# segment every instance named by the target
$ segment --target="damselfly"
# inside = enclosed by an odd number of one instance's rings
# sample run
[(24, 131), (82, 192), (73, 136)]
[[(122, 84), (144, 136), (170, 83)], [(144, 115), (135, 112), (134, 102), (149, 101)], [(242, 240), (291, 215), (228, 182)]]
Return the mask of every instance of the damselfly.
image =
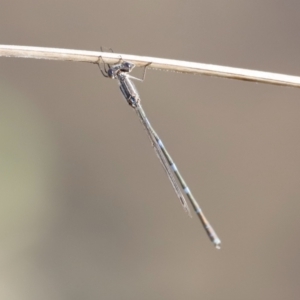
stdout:
[[(182, 191), (185, 193), (208, 235), (211, 240), (217, 249), (220, 249), (221, 242), (217, 235), (205, 216), (196, 200), (184, 180), (170, 155), (156, 132), (151, 125), (142, 107), (139, 95), (136, 88), (130, 78), (131, 78), (143, 81), (147, 65), (145, 66), (143, 78), (142, 80), (131, 76), (128, 74), (134, 69), (135, 65), (129, 62), (120, 60), (120, 63), (111, 66), (107, 63), (108, 69), (106, 67), (104, 61), (104, 72), (101, 68), (99, 63), (100, 72), (106, 77), (118, 80), (120, 89), (128, 104), (135, 110), (149, 137), (155, 151), (172, 185), (185, 211), (191, 216), (189, 208)], [(179, 187), (178, 183), (180, 184), (181, 188)], [(175, 176), (177, 178), (176, 182)]]

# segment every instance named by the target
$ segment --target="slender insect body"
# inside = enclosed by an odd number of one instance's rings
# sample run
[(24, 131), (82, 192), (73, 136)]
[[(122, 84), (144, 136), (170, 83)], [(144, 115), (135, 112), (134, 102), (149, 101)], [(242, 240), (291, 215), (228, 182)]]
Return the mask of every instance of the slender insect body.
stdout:
[[(134, 67), (134, 64), (124, 61), (119, 64), (111, 66), (109, 65), (108, 71), (104, 67), (105, 72), (99, 67), (103, 75), (112, 79), (117, 79), (119, 84), (120, 89), (124, 97), (129, 105), (134, 108), (138, 116), (146, 131), (156, 153), (181, 203), (184, 210), (191, 216), (190, 211), (182, 191), (185, 193), (191, 204), (195, 212), (199, 218), (207, 234), (217, 249), (220, 249), (221, 242), (214, 230), (206, 218), (199, 205), (183, 178), (173, 160), (156, 132), (149, 121), (141, 105), (139, 95), (136, 88), (130, 78), (134, 78), (127, 73), (130, 73)], [(181, 189), (179, 186), (180, 183)]]

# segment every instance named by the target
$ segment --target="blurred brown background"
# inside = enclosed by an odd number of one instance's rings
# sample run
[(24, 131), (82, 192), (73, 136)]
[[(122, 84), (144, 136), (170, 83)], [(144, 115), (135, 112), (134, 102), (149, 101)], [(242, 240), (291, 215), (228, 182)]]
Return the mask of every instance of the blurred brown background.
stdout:
[[(0, 58), (0, 298), (5, 299), (107, 299), (223, 299), (299, 299), (300, 286), (299, 187), (300, 167), (300, 90), (240, 81), (148, 70), (145, 83), (136, 83), (146, 112), (174, 158), (209, 219), (222, 239), (222, 249), (218, 252), (211, 244), (196, 217), (190, 220), (183, 210), (154, 153), (139, 121), (119, 92), (117, 82), (103, 78), (96, 66), (91, 64), (10, 58)], [(0, 44), (8, 44), (88, 50), (99, 50), (100, 46), (112, 47), (116, 52), (191, 61), (296, 75), (300, 76), (299, 52), (300, 44), (300, 1), (25, 1), (2, 1), (0, 8)]]

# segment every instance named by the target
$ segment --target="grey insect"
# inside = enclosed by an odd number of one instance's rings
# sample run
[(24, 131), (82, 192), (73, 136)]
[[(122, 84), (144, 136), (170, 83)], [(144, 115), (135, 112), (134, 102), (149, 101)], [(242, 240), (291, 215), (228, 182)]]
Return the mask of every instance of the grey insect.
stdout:
[(191, 213), (182, 191), (185, 193), (209, 237), (217, 249), (220, 249), (221, 245), (221, 241), (210, 224), (183, 178), (169, 153), (156, 132), (153, 128), (142, 107), (140, 97), (135, 86), (130, 78), (144, 81), (146, 68), (149, 64), (145, 66), (143, 79), (133, 77), (129, 74), (135, 66), (134, 64), (120, 59), (120, 63), (110, 66), (112, 65), (107, 64), (100, 58), (104, 64), (104, 70), (101, 69), (100, 64), (98, 65), (103, 76), (113, 79), (117, 79), (122, 93), (127, 102), (136, 112), (147, 133), (149, 138), (156, 153), (179, 199), (184, 210), (191, 216)]

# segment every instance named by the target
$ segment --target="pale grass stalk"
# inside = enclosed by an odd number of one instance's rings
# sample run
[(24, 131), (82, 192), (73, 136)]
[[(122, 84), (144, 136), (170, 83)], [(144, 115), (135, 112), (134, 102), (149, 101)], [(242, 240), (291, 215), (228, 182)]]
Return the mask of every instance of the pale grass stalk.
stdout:
[(101, 56), (105, 62), (112, 64), (119, 62), (121, 58), (134, 64), (139, 67), (143, 67), (149, 63), (152, 63), (146, 68), (161, 70), (204, 75), (214, 76), (255, 82), (294, 87), (300, 87), (300, 77), (275, 73), (265, 72), (254, 70), (243, 69), (207, 64), (183, 61), (158, 58), (123, 54), (124, 53), (117, 53), (79, 50), (50, 48), (25, 46), (5, 45), (0, 45), (0, 57), (12, 57), (57, 60), (95, 63), (99, 62), (99, 57)]

